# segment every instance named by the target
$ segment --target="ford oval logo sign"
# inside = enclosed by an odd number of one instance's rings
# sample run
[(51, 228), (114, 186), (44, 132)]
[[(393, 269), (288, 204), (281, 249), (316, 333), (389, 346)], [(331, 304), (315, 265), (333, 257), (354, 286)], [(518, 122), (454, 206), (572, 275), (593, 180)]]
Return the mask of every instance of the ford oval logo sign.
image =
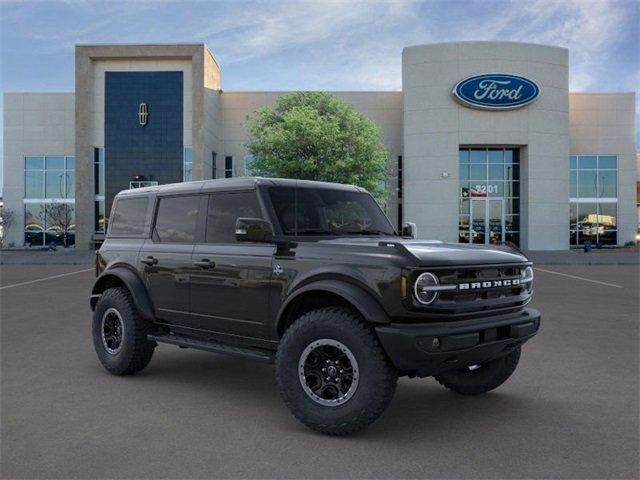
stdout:
[(540, 95), (540, 89), (536, 83), (524, 77), (508, 74), (492, 73), (494, 74), (483, 74), (469, 77), (457, 83), (452, 92), (458, 101), (469, 107), (488, 110), (505, 110), (519, 108), (532, 102)]

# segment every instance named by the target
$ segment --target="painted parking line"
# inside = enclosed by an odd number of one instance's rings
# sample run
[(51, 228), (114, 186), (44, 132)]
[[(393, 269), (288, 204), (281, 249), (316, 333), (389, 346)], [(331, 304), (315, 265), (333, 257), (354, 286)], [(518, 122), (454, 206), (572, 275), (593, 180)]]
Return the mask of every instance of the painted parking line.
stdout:
[(538, 267), (534, 267), (533, 269), (541, 272), (553, 274), (570, 278), (584, 281), (606, 286), (617, 288), (624, 288), (623, 286), (615, 284), (604, 282), (583, 277), (574, 275), (567, 274), (550, 270), (543, 269)]
[(85, 269), (66, 273), (47, 277), (40, 278), (33, 280), (18, 283), (4, 286), (0, 287), (0, 291), (1, 290), (27, 285), (35, 283), (49, 280), (68, 276), (73, 275), (80, 273), (91, 271), (93, 270), (93, 268), (89, 268)]

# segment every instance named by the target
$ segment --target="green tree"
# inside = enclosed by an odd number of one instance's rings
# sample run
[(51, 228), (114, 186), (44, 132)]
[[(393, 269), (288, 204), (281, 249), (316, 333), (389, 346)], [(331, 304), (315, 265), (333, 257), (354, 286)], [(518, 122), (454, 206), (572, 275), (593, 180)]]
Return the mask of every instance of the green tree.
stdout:
[(274, 109), (265, 107), (258, 110), (249, 120), (250, 135), (246, 147), (253, 157), (248, 174), (259, 176), (316, 180), (358, 185), (370, 191), (383, 204), (387, 194), (384, 185), (386, 175), (388, 152), (380, 137), (379, 127), (348, 104), (333, 95), (322, 92), (296, 92), (280, 96)]

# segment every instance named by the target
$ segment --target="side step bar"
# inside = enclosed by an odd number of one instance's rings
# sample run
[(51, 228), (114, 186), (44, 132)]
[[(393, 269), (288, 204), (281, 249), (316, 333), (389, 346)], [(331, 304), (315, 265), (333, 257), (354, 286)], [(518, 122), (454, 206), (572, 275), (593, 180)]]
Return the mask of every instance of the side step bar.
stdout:
[(189, 348), (232, 355), (267, 363), (273, 363), (275, 359), (275, 352), (271, 352), (267, 350), (232, 346), (227, 345), (213, 341), (202, 340), (184, 336), (174, 335), (152, 335), (150, 334), (146, 336), (148, 340)]

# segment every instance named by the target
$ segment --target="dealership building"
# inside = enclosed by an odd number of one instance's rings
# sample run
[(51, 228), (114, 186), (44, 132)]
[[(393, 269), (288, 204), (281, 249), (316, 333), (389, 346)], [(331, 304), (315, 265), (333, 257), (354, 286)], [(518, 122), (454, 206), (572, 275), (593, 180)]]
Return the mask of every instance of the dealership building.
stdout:
[[(635, 93), (569, 93), (569, 52), (564, 48), (512, 42), (463, 42), (412, 46), (402, 50), (402, 91), (332, 92), (378, 125), (389, 152), (387, 213), (394, 224), (416, 223), (418, 238), (481, 244), (511, 241), (528, 250), (564, 250), (587, 243), (619, 246), (635, 239), (638, 221)], [(111, 202), (119, 190), (149, 185), (244, 175), (252, 158), (246, 151), (247, 118), (262, 106), (272, 107), (283, 92), (220, 90), (221, 68), (205, 44), (77, 45), (75, 49), (75, 93), (4, 93), (4, 208), (14, 212), (15, 221), (7, 233), (6, 244), (35, 246), (61, 241), (61, 232), (80, 249), (90, 249), (103, 238)]]

